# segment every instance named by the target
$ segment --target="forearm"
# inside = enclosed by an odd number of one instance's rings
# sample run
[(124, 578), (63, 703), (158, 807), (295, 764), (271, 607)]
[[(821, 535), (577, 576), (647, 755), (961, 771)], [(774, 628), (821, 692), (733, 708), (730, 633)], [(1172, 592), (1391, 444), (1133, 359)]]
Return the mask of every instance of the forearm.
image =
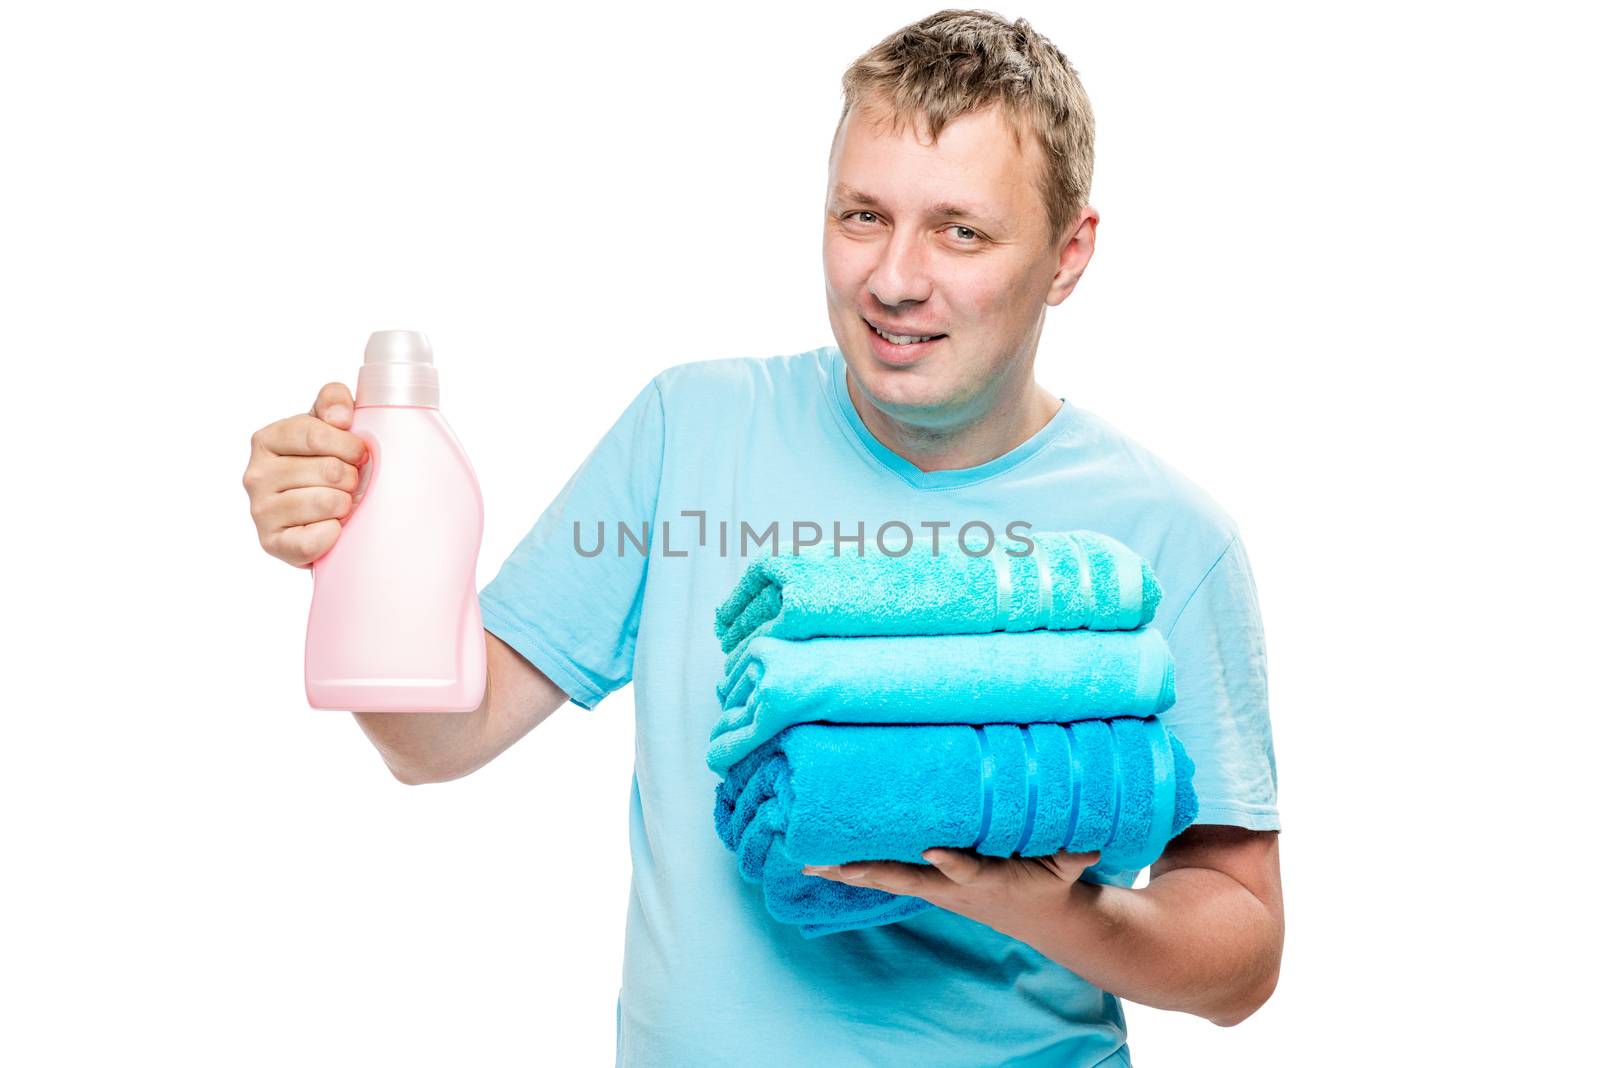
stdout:
[(488, 710), (486, 703), (472, 713), (388, 712), (353, 712), (355, 719), (395, 776), (408, 784), (442, 781), (468, 774), (489, 758), (484, 749), (484, 718)]
[(1151, 880), (1147, 887), (1137, 890), (1075, 881), (1058, 909), (1034, 909), (994, 925), (1104, 990), (1153, 1007), (1188, 1012), (1225, 1026), (1241, 1022), (1266, 1000), (1276, 983), (1283, 931), (1270, 910), (1247, 889), (1225, 873), (1204, 868), (1175, 868)]

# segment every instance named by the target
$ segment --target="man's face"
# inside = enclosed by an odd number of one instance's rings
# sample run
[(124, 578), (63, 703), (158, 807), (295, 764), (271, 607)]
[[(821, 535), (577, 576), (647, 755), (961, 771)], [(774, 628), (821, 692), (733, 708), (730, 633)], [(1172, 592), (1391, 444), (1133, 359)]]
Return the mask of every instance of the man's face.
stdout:
[[(1015, 378), (1030, 375), (1046, 305), (1059, 303), (1069, 293), (1092, 251), (1093, 221), (1051, 244), (1046, 210), (1034, 183), (1043, 166), (1043, 151), (1031, 135), (1019, 150), (997, 107), (963, 115), (945, 127), (936, 146), (919, 143), (910, 123), (891, 133), (885, 112), (864, 104), (853, 109), (840, 130), (830, 165), (823, 247), (828, 312), (833, 331), (849, 368), (876, 406), (897, 419), (928, 428), (957, 427), (982, 416), (1000, 395), (1020, 396)], [(899, 335), (947, 335), (931, 342), (897, 346), (877, 336), (867, 319)]]

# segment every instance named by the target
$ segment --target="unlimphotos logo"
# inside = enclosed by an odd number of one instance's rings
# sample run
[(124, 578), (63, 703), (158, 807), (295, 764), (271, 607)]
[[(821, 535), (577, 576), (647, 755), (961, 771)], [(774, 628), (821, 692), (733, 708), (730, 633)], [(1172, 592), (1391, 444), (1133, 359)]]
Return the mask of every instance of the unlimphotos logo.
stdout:
[[(852, 526), (833, 519), (829, 540), (822, 524), (811, 520), (770, 521), (763, 526), (746, 520), (708, 522), (705, 510), (683, 510), (678, 515), (696, 521), (695, 530), (678, 532), (679, 543), (675, 545), (671, 520), (630, 522), (617, 519), (611, 523), (610, 552), (623, 557), (630, 551), (647, 556), (653, 547), (662, 558), (685, 558), (694, 549), (711, 549), (710, 539), (714, 527), (716, 537), (715, 550), (719, 556), (752, 556), (766, 549), (768, 556), (797, 555), (805, 549), (831, 545), (832, 556), (846, 555), (848, 545), (855, 555), (865, 556), (869, 545), (886, 557), (904, 556), (925, 541), (931, 556), (941, 552), (941, 534), (948, 532), (947, 544), (952, 541), (962, 553), (974, 557), (991, 555), (999, 543), (994, 526), (984, 521), (923, 520), (914, 522), (896, 519), (879, 522), (869, 535), (866, 520), (856, 520)], [(608, 551), (608, 523), (596, 519), (587, 533), (581, 520), (572, 521), (573, 548), (580, 557), (595, 559)], [(1002, 551), (1015, 558), (1032, 554), (1035, 542), (1023, 532), (1033, 527), (1027, 520), (1013, 520), (1003, 525), (1006, 540), (1013, 544)]]

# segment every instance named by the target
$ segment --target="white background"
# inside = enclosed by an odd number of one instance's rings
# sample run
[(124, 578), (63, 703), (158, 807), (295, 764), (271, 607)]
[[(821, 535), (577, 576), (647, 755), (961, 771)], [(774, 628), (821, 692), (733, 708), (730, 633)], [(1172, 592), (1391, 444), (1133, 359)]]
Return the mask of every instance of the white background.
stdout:
[[(240, 481), (254, 429), (308, 408), (322, 383), (353, 378), (370, 330), (419, 328), (433, 340), (447, 418), (471, 456), (487, 501), (480, 587), (649, 375), (679, 361), (798, 352), (831, 342), (820, 273), (822, 190), (843, 69), (882, 36), (936, 7), (857, 1), (771, 8), (738, 4), (575, 9), (438, 4), (15, 4), (0, 19), (0, 292), (9, 461), (3, 998), (0, 1058), (11, 1064), (610, 1064), (629, 875), (626, 816), (632, 749), (631, 688), (589, 713), (569, 705), (486, 768), (456, 783), (409, 788), (393, 780), (350, 716), (306, 707), (301, 662), (312, 579), (260, 551)], [(1209, 490), (1241, 527), (1256, 574), (1269, 650), (1288, 937), (1277, 995), (1239, 1028), (1128, 1004), (1132, 1050), (1139, 1065), (1568, 1062), (1592, 1051), (1594, 743), (1591, 387), (1595, 356), (1595, 88), (1579, 6), (1339, 5), (1043, 5), (1023, 11), (1077, 66), (1097, 113), (1098, 253), (1072, 298), (1050, 312), (1037, 366), (1040, 382), (1120, 426)]]

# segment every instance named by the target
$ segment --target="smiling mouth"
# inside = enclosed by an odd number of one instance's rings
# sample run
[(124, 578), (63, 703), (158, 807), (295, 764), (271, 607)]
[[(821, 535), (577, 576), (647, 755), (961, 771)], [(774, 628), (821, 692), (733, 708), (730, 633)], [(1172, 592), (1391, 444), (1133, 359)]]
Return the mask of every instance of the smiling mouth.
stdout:
[[(893, 335), (893, 338), (863, 318), (863, 323), (875, 334), (890, 344), (899, 347), (911, 348), (947, 337), (946, 333), (926, 336), (912, 335)], [(892, 340), (896, 338), (907, 338), (910, 337), (918, 337), (922, 339), (916, 341)]]

